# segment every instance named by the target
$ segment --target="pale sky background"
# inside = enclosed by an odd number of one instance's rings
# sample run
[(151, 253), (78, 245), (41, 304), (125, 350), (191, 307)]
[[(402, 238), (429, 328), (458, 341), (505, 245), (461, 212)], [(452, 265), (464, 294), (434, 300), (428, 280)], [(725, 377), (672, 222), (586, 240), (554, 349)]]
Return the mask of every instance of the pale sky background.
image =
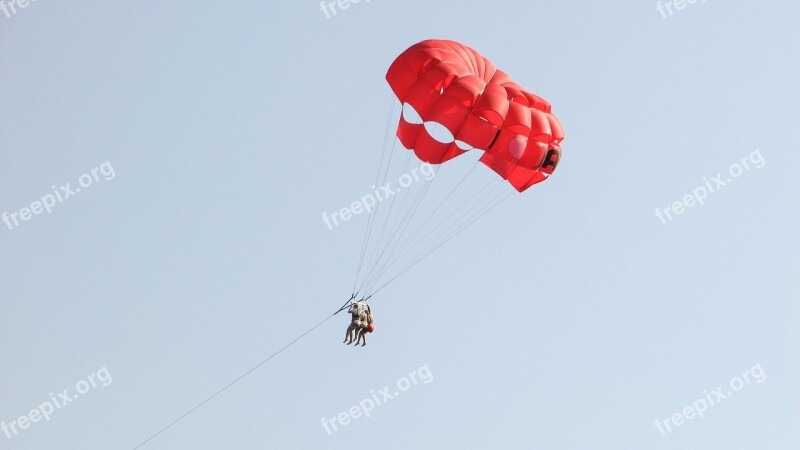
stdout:
[[(348, 317), (336, 317), (141, 448), (146, 449), (350, 449), (360, 445), (388, 449), (800, 449), (800, 311), (800, 208), (800, 3), (793, 1), (700, 1), (664, 19), (653, 1), (363, 1), (327, 20), (317, 1), (253, 2), (36, 1), (9, 17), (0, 12), (0, 213), (17, 211), (108, 160), (116, 177), (96, 184), (11, 230), (0, 222), (0, 421), (11, 422), (104, 366), (114, 378), (10, 439), (0, 433), (0, 449), (131, 449), (340, 307), (351, 293), (366, 215), (329, 231), (319, 218), (361, 197), (373, 182), (387, 117), (389, 89), (383, 77), (391, 61), (408, 46), (427, 38), (455, 39), (476, 48), (526, 88), (550, 100), (566, 131), (563, 161), (552, 178), (497, 208), (374, 298), (377, 328), (364, 350), (340, 344)], [(758, 148), (765, 161), (664, 226), (654, 214)], [(321, 423), (427, 363), (433, 377), (328, 436)], [(759, 363), (766, 375), (663, 437), (653, 422), (668, 417)]]

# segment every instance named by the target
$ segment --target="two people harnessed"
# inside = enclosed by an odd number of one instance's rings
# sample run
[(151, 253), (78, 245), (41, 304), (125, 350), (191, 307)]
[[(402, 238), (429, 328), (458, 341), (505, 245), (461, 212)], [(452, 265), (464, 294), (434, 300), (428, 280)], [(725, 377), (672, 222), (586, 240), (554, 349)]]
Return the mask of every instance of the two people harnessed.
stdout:
[(360, 342), (362, 347), (366, 345), (366, 334), (374, 331), (375, 327), (373, 321), (371, 309), (366, 303), (362, 304), (358, 302), (352, 302), (347, 312), (351, 315), (351, 322), (346, 331), (345, 340), (342, 342), (350, 345), (355, 341), (356, 347)]

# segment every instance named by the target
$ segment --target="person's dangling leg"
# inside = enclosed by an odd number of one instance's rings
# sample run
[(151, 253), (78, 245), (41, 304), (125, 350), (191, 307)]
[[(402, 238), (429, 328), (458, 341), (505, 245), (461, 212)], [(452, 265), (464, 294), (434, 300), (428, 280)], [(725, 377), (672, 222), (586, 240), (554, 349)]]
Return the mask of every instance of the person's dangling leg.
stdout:
[(349, 345), (352, 344), (354, 336), (355, 329), (355, 325), (351, 323), (348, 327), (346, 331), (346, 333), (345, 340), (342, 342)]

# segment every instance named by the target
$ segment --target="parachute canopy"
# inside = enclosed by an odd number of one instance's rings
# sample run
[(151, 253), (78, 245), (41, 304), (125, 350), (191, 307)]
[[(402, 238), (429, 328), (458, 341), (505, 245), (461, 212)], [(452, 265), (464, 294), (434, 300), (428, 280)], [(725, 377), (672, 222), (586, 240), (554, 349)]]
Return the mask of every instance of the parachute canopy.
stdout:
[[(519, 193), (548, 178), (559, 163), (564, 132), (549, 103), (540, 97), (527, 91), (473, 49), (457, 42), (445, 40), (426, 40), (410, 47), (395, 59), (388, 70), (386, 78), (393, 92), (381, 156), (371, 194), (362, 198), (361, 209), (369, 213), (351, 298), (369, 299), (472, 224), (508, 199), (521, 197)], [(395, 139), (390, 139), (394, 120), (399, 120)], [(397, 142), (412, 152), (404, 150), (394, 153)], [(394, 118), (398, 103), (401, 107), (398, 119)], [(418, 159), (424, 162), (417, 167), (412, 167)], [(493, 170), (483, 170), (484, 164)]]
[(420, 160), (434, 164), (440, 164), (473, 149), (485, 151), (480, 161), (493, 170), (520, 192), (546, 179), (559, 163), (564, 132), (560, 122), (551, 112), (551, 106), (547, 101), (523, 88), (476, 51), (465, 45), (451, 40), (426, 40), (410, 47), (396, 58), (388, 70), (386, 78), (394, 93), (403, 105), (403, 112), (397, 130), (397, 136), (404, 147), (413, 151)]

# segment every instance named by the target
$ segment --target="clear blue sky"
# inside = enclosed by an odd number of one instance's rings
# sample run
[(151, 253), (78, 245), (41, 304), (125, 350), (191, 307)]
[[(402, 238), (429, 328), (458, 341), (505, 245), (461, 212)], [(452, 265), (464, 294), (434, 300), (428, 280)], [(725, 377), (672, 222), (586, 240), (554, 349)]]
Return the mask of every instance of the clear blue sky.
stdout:
[[(143, 449), (346, 449), (364, 445), (390, 449), (500, 448), (787, 449), (800, 447), (800, 346), (798, 302), (800, 266), (800, 155), (800, 5), (794, 1), (699, 1), (661, 16), (654, 1), (361, 1), (327, 19), (318, 2), (131, 2), (38, 0), (8, 16), (0, 10), (0, 213), (15, 213), (108, 161), (114, 176), (92, 178), (90, 186), (12, 229), (0, 222), (0, 421), (12, 422), (105, 367), (113, 382), (100, 385), (9, 439), (0, 430), (0, 449), (131, 449), (335, 310), (350, 295), (366, 216), (329, 231), (319, 217), (364, 195), (373, 181), (384, 132), (389, 92), (383, 75), (396, 54), (426, 38), (450, 38), (474, 47), (527, 88), (550, 101), (566, 130), (563, 160), (553, 178), (496, 209), (374, 298), (378, 330), (359, 351), (340, 343), (348, 318), (338, 316), (153, 440)], [(329, 435), (320, 424), (425, 365), (431, 378)], [(764, 161), (664, 225), (655, 215), (758, 148)], [(759, 364), (766, 375), (663, 436), (654, 425)]]

